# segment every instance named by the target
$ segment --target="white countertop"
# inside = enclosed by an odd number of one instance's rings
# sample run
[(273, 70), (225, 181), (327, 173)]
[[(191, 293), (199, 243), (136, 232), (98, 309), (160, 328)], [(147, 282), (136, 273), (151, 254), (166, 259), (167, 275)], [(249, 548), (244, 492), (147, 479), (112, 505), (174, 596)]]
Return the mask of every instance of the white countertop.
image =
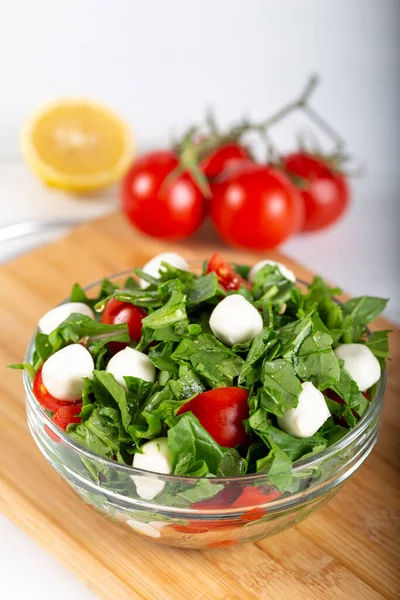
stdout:
[[(318, 234), (295, 238), (287, 243), (283, 248), (287, 253), (314, 270), (326, 276), (353, 294), (374, 294), (392, 298), (386, 316), (400, 323), (400, 316), (398, 264), (399, 259), (398, 224), (398, 197), (397, 178), (383, 174), (355, 182), (353, 204), (346, 218), (333, 228)], [(0, 541), (1, 586), (5, 598), (16, 599), (28, 597), (32, 600), (72, 600), (92, 600), (95, 595), (4, 517), (0, 515)], [(0, 196), (2, 200), (2, 210), (0, 216), (0, 227), (26, 219), (57, 217), (93, 218), (114, 210), (117, 206), (116, 191), (112, 190), (100, 198), (78, 201), (58, 192), (47, 190), (31, 176), (21, 163), (0, 164)], [(17, 241), (0, 244), (0, 262), (6, 261), (37, 244), (39, 239), (27, 238)], [(60, 235), (59, 231), (46, 238)]]

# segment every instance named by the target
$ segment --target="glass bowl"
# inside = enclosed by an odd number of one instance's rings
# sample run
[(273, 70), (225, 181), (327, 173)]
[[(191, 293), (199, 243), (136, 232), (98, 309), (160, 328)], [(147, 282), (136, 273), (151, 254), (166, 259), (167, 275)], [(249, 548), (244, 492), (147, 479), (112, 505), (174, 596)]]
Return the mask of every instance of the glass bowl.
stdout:
[[(145, 536), (159, 543), (187, 548), (214, 548), (254, 541), (273, 535), (294, 525), (324, 505), (367, 458), (377, 440), (386, 383), (386, 372), (383, 373), (371, 405), (354, 429), (336, 443), (315, 456), (297, 461), (293, 467), (293, 480), (289, 490), (279, 497), (266, 475), (261, 473), (229, 478), (193, 478), (156, 474), (117, 463), (98, 456), (77, 443), (55, 425), (34, 396), (29, 376), (25, 371), (23, 376), (29, 429), (39, 449), (51, 465), (84, 501), (103, 515), (139, 535)], [(224, 498), (238, 496), (245, 488), (248, 492), (241, 496), (248, 499), (240, 508), (229, 507)], [(160, 491), (152, 500), (143, 500), (136, 492), (136, 485)], [(115, 283), (122, 283), (126, 277), (134, 275), (131, 270), (109, 277)], [(191, 504), (200, 496), (206, 495), (216, 500), (196, 507)], [(261, 504), (253, 488), (262, 488), (268, 500)], [(34, 348), (34, 338), (27, 349), (26, 361), (30, 361)], [(87, 287), (85, 291), (96, 293), (99, 289), (101, 281)], [(194, 271), (199, 271), (201, 267), (197, 262), (191, 265)]]

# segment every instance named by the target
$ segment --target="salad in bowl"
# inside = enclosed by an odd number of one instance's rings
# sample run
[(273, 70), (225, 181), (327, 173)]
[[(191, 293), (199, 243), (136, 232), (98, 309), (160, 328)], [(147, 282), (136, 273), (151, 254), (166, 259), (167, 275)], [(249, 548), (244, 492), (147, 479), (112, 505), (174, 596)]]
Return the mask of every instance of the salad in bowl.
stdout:
[(386, 306), (386, 299), (365, 296), (340, 303), (334, 298), (341, 290), (331, 288), (318, 276), (309, 285), (297, 281), (293, 272), (283, 264), (266, 259), (254, 265), (228, 265), (218, 253), (203, 263), (189, 263), (177, 253), (167, 252), (153, 258), (141, 268), (109, 278), (84, 290), (76, 283), (68, 300), (42, 316), (24, 362), (13, 367), (23, 368), (29, 426), (36, 443), (53, 466), (85, 501), (107, 516), (158, 542), (187, 547), (218, 547), (261, 538), (291, 526), (321, 506), (364, 461), (376, 441), (385, 386), (385, 361), (388, 355), (387, 331), (369, 332), (368, 326)]

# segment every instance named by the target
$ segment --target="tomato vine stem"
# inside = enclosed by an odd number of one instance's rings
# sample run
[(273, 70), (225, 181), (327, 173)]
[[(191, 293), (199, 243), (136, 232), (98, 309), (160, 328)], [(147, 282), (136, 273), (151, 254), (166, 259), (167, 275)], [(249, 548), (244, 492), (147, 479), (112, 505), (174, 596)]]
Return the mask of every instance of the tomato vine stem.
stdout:
[(208, 197), (212, 194), (208, 181), (201, 169), (201, 162), (215, 150), (225, 144), (238, 141), (241, 137), (250, 132), (256, 132), (266, 137), (270, 128), (278, 123), (295, 111), (300, 110), (322, 131), (335, 143), (335, 153), (341, 154), (345, 144), (343, 139), (309, 104), (310, 99), (319, 83), (319, 75), (313, 74), (308, 79), (305, 86), (300, 95), (263, 121), (259, 123), (253, 123), (246, 118), (225, 132), (220, 132), (217, 126), (212, 112), (208, 110), (206, 116), (207, 134), (202, 133), (201, 128), (193, 126), (186, 131), (181, 140), (174, 144), (173, 147), (179, 158), (179, 165), (170, 174), (163, 185), (170, 185), (181, 173), (188, 173), (204, 195)]

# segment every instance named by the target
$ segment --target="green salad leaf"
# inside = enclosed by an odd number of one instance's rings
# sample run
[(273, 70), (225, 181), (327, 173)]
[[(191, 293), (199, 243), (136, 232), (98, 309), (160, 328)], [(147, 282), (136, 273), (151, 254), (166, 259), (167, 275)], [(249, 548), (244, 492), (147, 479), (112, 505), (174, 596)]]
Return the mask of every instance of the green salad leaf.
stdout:
[(269, 412), (278, 416), (282, 416), (287, 408), (295, 408), (298, 403), (298, 398), (302, 390), (300, 381), (291, 362), (283, 359), (277, 359), (273, 361), (265, 361), (262, 368), (262, 380), (263, 386), (260, 390), (260, 404)]
[(211, 335), (201, 333), (196, 340), (184, 339), (181, 341), (172, 355), (172, 359), (180, 363), (185, 362), (189, 362), (194, 370), (206, 384), (212, 387), (229, 386), (233, 385), (234, 378), (239, 376), (241, 368), (244, 362), (243, 359)]
[(332, 349), (332, 339), (327, 333), (317, 331), (310, 332), (300, 345), (295, 363), (298, 377), (303, 381), (310, 381), (322, 391), (339, 380), (340, 374), (339, 363)]
[[(197, 418), (191, 413), (186, 413), (181, 416), (176, 424), (168, 430), (168, 444), (171, 452), (173, 469), (174, 473), (178, 475), (195, 476), (204, 476), (208, 474), (217, 474), (221, 460), (226, 450), (218, 445), (215, 441), (200, 424)], [(198, 475), (201, 471), (202, 475)]]
[(345, 316), (345, 323), (349, 324), (350, 329), (344, 333), (343, 340), (345, 343), (358, 342), (361, 336), (365, 331), (368, 324), (376, 319), (377, 317), (386, 307), (388, 300), (376, 297), (363, 296), (349, 300), (342, 305), (342, 309)]
[(89, 449), (94, 453), (106, 458), (113, 459), (115, 455), (118, 461), (124, 463), (121, 452), (124, 445), (132, 445), (132, 441), (122, 427), (121, 418), (119, 411), (110, 407), (101, 407), (93, 410), (89, 418), (85, 421), (79, 424), (70, 424), (67, 428), (67, 432), (72, 439)]

